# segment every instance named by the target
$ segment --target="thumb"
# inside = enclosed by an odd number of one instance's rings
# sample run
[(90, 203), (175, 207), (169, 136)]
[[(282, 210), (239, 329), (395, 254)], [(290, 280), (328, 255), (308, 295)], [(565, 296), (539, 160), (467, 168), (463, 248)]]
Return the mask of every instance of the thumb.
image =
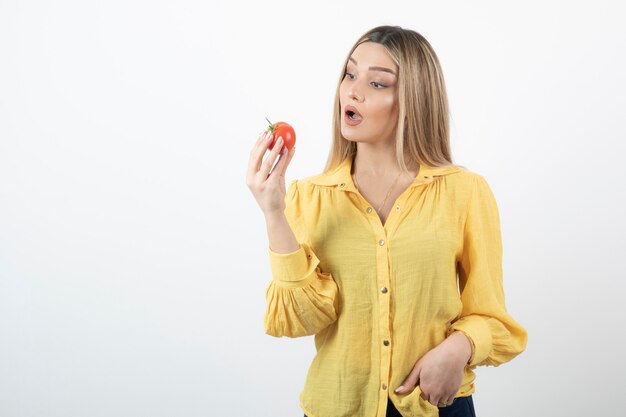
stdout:
[(419, 360), (409, 375), (400, 386), (393, 391), (401, 394), (409, 392), (414, 389), (418, 382), (421, 369), (421, 363)]

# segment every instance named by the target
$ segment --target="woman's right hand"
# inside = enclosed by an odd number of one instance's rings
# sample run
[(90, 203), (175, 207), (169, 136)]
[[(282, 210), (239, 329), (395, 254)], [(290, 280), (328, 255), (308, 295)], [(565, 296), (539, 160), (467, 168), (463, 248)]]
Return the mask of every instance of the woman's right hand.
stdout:
[[(268, 156), (264, 161), (263, 158), (271, 142), (272, 132), (266, 131), (260, 136), (251, 150), (246, 179), (246, 183), (252, 192), (263, 213), (266, 215), (274, 213), (283, 213), (285, 208), (285, 196), (286, 192), (285, 179), (285, 175), (286, 169), (295, 152), (295, 147), (289, 151), (280, 137)], [(285, 153), (278, 153), (284, 148)], [(274, 165), (277, 157), (279, 157), (278, 162)]]

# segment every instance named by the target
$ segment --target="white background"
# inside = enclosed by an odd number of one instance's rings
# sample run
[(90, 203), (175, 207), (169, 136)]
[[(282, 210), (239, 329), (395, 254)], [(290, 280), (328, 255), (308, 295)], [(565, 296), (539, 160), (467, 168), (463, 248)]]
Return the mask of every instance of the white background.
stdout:
[(244, 181), (250, 148), (269, 120), (291, 122), (297, 132), (297, 149), (286, 182), (322, 172), (329, 150), (334, 93), (344, 58), (360, 35), (374, 26), (389, 24), (416, 30), (429, 40), (441, 60), (451, 103), (453, 160), (484, 176), (494, 191), (501, 212), (507, 309), (530, 333), (526, 352), (500, 367), (478, 367), (474, 400), (478, 417), (623, 415), (624, 335), (625, 168), (626, 37), (620, 1), (463, 2), (379, 1), (301, 3), (269, 1), (218, 5), (202, 1), (60, 1), (0, 1), (0, 415), (4, 417), (197, 416), (302, 417), (297, 401), (314, 351), (313, 338), (276, 338), (263, 334), (264, 297), (270, 274), (264, 217)]

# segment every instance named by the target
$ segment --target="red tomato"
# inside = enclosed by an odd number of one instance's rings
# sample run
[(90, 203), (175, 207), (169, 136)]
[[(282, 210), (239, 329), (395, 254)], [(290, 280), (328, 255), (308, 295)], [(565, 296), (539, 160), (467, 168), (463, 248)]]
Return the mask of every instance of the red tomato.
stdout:
[(283, 138), (283, 144), (288, 148), (286, 149), (291, 150), (295, 144), (296, 138), (295, 132), (292, 126), (285, 122), (277, 122), (273, 124), (268, 120), (270, 124), (268, 129), (272, 132), (273, 137), (269, 148), (271, 151), (277, 140), (279, 136)]

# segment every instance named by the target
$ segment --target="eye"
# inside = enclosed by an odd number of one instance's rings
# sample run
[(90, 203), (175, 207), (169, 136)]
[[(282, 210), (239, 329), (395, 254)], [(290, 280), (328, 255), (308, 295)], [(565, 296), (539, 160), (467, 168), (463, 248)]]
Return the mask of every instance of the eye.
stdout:
[[(375, 89), (379, 89), (386, 88), (387, 86), (377, 82), (372, 82), (370, 83), (374, 85)], [(346, 71), (345, 74), (345, 76), (349, 76), (349, 79), (354, 79), (354, 75)]]

